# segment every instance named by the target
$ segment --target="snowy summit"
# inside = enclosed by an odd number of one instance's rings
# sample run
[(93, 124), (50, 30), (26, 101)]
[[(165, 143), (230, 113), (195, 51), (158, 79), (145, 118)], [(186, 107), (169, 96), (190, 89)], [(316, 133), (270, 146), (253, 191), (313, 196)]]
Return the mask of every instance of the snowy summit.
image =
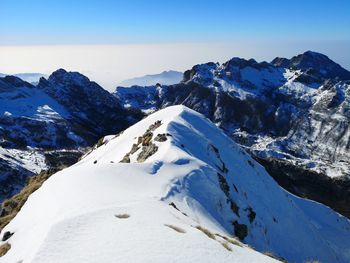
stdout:
[(204, 116), (183, 106), (172, 106), (154, 113), (126, 130), (118, 136), (107, 136), (101, 145), (87, 154), (76, 164), (57, 173), (48, 179), (39, 190), (32, 194), (19, 213), (2, 231), (2, 235), (7, 232), (13, 235), (0, 244), (7, 243), (11, 246), (7, 254), (0, 258), (0, 262), (46, 263), (65, 262), (216, 262), (273, 262), (277, 260), (263, 253), (292, 262), (318, 260), (322, 262), (350, 262), (350, 224), (348, 220), (321, 204), (296, 197), (281, 188), (260, 165)]

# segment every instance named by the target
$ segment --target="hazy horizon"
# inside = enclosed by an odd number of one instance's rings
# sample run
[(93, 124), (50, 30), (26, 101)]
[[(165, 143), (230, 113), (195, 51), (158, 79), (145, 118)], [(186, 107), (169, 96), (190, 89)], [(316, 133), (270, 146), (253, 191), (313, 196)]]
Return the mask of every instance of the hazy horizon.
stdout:
[(350, 41), (337, 41), (335, 46), (328, 42), (298, 43), (287, 45), (281, 41), (269, 42), (236, 41), (229, 43), (187, 43), (165, 44), (99, 45), (57, 45), (25, 46), (0, 46), (0, 60), (7, 62), (0, 65), (0, 73), (12, 74), (19, 73), (42, 73), (48, 75), (59, 68), (63, 68), (69, 71), (77, 71), (85, 75), (109, 91), (114, 90), (117, 84), (123, 80), (150, 74), (156, 74), (166, 70), (175, 70), (183, 72), (196, 64), (213, 61), (222, 63), (233, 57), (253, 58), (259, 61), (269, 61), (278, 56), (288, 58), (309, 50), (323, 53), (345, 68), (350, 69)]

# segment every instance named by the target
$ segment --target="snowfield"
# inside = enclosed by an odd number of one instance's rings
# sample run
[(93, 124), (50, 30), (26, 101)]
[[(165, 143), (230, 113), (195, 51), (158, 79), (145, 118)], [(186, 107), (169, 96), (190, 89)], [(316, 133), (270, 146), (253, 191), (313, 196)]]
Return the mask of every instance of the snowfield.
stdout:
[(20, 166), (34, 173), (39, 173), (39, 172), (48, 168), (45, 162), (45, 158), (44, 155), (34, 149), (32, 149), (28, 148), (27, 150), (9, 149), (5, 149), (0, 146), (0, 158), (8, 162), (11, 166), (15, 168), (19, 166)]
[[(79, 262), (221, 262), (276, 262), (276, 260), (259, 252), (269, 252), (290, 262), (301, 262), (312, 260), (323, 262), (350, 262), (350, 221), (321, 204), (295, 197), (278, 186), (265, 170), (211, 122), (200, 114), (183, 106), (172, 106), (154, 113), (126, 130), (118, 136), (107, 136), (102, 145), (89, 153), (78, 163), (57, 173), (47, 180), (39, 190), (32, 194), (20, 212), (2, 232), (1, 236), (7, 231), (14, 233), (7, 241), (12, 246), (7, 254), (0, 258), (0, 262), (44, 263)], [(245, 244), (233, 239), (234, 235), (240, 237)]]

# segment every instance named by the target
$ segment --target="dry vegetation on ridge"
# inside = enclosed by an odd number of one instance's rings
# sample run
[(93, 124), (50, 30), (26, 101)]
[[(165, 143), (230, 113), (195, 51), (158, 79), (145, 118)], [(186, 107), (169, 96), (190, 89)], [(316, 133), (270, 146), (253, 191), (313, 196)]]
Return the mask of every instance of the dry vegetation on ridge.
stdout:
[(52, 169), (48, 171), (44, 171), (37, 175), (28, 178), (27, 185), (17, 194), (10, 198), (5, 200), (2, 204), (2, 208), (0, 216), (0, 233), (4, 227), (15, 217), (29, 197), (33, 192), (40, 188), (43, 183), (53, 174), (58, 171)]

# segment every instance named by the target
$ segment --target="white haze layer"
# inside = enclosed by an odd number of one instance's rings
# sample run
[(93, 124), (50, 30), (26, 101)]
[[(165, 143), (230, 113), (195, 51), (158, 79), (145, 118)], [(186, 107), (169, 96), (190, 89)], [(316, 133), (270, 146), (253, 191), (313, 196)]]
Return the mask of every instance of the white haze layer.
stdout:
[(327, 42), (301, 43), (285, 43), (280, 41), (258, 42), (251, 40), (241, 40), (236, 42), (216, 43), (199, 43), (147, 44), (99, 45), (58, 45), (30, 46), (0, 46), (0, 73), (13, 74), (21, 72), (39, 72), (47, 75), (60, 67), (70, 71), (79, 71), (98, 83), (106, 89), (112, 91), (119, 82), (133, 77), (159, 73), (165, 70), (171, 70), (184, 71), (191, 68), (194, 64), (209, 62), (223, 62), (235, 56), (269, 61), (277, 56), (290, 57), (308, 50), (314, 50), (325, 54), (346, 68), (350, 66), (350, 46), (342, 42), (331, 43)]

